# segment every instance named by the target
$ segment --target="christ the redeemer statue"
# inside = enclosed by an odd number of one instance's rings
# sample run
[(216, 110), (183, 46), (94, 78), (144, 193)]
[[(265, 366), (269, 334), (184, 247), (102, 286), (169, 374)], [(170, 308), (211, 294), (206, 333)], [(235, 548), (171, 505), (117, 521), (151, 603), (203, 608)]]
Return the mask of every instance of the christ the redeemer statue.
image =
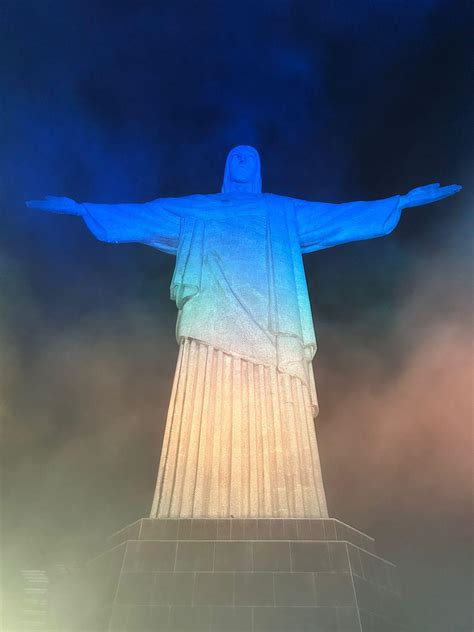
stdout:
[(260, 156), (252, 146), (238, 146), (227, 155), (222, 193), (158, 199), (144, 204), (108, 204), (78, 203), (68, 198), (54, 197), (26, 203), (31, 207), (54, 212), (80, 215), (97, 239), (111, 243), (140, 242), (176, 256), (176, 265), (171, 284), (171, 297), (178, 305), (177, 335), (179, 354), (171, 397), (151, 517), (315, 518), (328, 517), (314, 424), (318, 408), (312, 364), (316, 345), (302, 254), (349, 242), (387, 235), (397, 226), (403, 208), (430, 203), (456, 193), (462, 187), (429, 185), (387, 199), (336, 204), (312, 202), (261, 192)]

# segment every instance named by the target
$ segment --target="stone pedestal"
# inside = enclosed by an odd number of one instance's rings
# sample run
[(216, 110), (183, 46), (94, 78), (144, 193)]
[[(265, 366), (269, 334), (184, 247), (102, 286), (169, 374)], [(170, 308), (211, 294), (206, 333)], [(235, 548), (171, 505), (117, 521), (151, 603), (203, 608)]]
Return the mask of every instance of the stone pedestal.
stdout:
[(146, 631), (283, 632), (402, 632), (400, 594), (394, 565), (376, 555), (373, 539), (335, 519), (300, 520), (266, 519), (251, 520), (163, 519), (142, 519), (112, 535), (107, 550), (87, 565), (87, 598), (82, 609), (80, 629), (86, 632), (105, 630), (112, 632)]

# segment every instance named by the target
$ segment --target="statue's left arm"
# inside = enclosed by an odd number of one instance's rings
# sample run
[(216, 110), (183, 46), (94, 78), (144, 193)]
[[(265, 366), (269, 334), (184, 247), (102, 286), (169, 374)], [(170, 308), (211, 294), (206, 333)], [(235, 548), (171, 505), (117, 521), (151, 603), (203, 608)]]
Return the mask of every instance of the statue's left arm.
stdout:
[(458, 185), (453, 185), (442, 187), (438, 184), (433, 184), (414, 189), (405, 195), (397, 195), (386, 199), (335, 204), (295, 200), (295, 205), (298, 234), (302, 252), (306, 253), (350, 242), (378, 237), (389, 234), (396, 226), (400, 218), (401, 211), (405, 208), (431, 203), (457, 193), (462, 188)]

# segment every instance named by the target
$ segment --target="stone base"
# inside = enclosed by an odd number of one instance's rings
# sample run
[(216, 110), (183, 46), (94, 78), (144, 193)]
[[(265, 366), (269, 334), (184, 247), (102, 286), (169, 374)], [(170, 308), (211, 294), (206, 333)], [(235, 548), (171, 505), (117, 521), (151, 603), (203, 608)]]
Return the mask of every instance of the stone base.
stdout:
[(79, 628), (85, 632), (99, 631), (126, 632), (137, 630), (175, 632), (179, 631), (304, 632), (402, 632), (400, 594), (394, 565), (375, 555), (373, 539), (335, 519), (295, 520), (270, 519), (248, 520), (206, 520), (142, 519), (112, 535), (107, 550), (87, 565), (88, 597), (83, 609), (84, 618)]

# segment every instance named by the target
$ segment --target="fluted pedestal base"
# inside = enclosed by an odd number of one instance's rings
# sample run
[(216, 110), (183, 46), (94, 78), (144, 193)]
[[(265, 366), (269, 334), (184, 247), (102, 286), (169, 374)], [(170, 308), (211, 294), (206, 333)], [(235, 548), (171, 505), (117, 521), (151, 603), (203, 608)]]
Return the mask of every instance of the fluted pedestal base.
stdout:
[(88, 564), (89, 587), (97, 602), (85, 616), (80, 630), (104, 630), (126, 632), (137, 630), (177, 632), (188, 631), (295, 632), (398, 632), (402, 631), (400, 595), (394, 566), (375, 554), (374, 540), (335, 519), (307, 520), (207, 520), (141, 519), (110, 537), (108, 550)]

